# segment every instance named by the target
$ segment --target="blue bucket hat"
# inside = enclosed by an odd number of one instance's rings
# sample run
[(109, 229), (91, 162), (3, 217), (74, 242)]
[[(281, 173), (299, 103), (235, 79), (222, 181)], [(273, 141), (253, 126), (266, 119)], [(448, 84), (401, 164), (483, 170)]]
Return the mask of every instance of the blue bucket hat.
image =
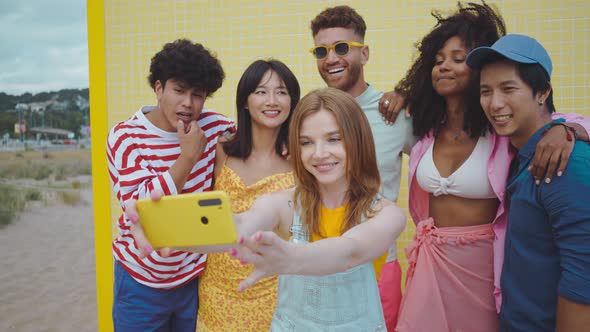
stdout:
[(550, 57), (545, 48), (535, 39), (524, 35), (514, 34), (508, 34), (497, 41), (490, 47), (485, 46), (474, 49), (467, 56), (466, 61), (469, 67), (480, 69), (485, 60), (494, 54), (499, 54), (508, 59), (520, 63), (524, 63), (528, 64), (537, 63), (542, 66), (551, 78), (552, 70), (552, 62)]

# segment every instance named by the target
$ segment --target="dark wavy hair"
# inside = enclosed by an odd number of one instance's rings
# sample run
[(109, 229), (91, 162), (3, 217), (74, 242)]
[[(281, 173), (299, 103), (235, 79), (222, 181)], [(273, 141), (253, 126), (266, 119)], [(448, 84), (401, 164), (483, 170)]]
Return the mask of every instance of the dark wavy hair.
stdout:
[[(446, 106), (444, 98), (436, 93), (432, 85), (432, 70), (434, 66), (437, 52), (443, 47), (447, 40), (455, 36), (460, 38), (468, 50), (481, 46), (490, 46), (506, 33), (505, 23), (496, 9), (482, 1), (482, 4), (472, 3), (463, 4), (459, 1), (457, 10), (449, 16), (445, 17), (438, 11), (433, 11), (431, 15), (438, 19), (436, 25), (422, 40), (415, 45), (418, 51), (418, 56), (404, 78), (399, 82), (395, 89), (400, 94), (404, 95), (411, 108), (414, 136), (423, 137), (433, 130), (436, 137), (446, 118)], [(479, 73), (472, 70), (468, 89), (464, 95), (464, 129), (472, 138), (482, 135), (491, 128), (480, 105), (479, 96)]]
[(223, 150), (227, 155), (245, 160), (250, 156), (252, 148), (252, 126), (250, 112), (246, 109), (248, 96), (256, 90), (265, 74), (269, 70), (283, 81), (290, 97), (290, 112), (287, 118), (280, 128), (279, 133), (275, 142), (275, 152), (286, 159), (287, 155), (283, 155), (283, 150), (288, 150), (288, 131), (293, 112), (300, 98), (300, 87), (297, 78), (293, 73), (283, 62), (272, 59), (267, 60), (258, 60), (252, 63), (245, 71), (240, 79), (237, 88), (236, 100), (237, 116), (237, 131), (229, 140), (223, 143)]
[(366, 24), (361, 15), (360, 15), (352, 8), (346, 5), (342, 5), (325, 9), (314, 18), (311, 22), (312, 37), (315, 37), (319, 31), (323, 29), (340, 27), (341, 28), (351, 29), (364, 40), (366, 29)]
[(179, 39), (172, 42), (165, 44), (162, 50), (155, 54), (151, 60), (150, 71), (148, 78), (149, 85), (154, 89), (156, 81), (160, 81), (163, 88), (169, 79), (173, 79), (184, 85), (191, 88), (195, 87), (204, 90), (209, 97), (220, 88), (225, 77), (224, 71), (218, 59), (207, 49), (202, 45), (198, 43), (194, 43), (187, 39)]

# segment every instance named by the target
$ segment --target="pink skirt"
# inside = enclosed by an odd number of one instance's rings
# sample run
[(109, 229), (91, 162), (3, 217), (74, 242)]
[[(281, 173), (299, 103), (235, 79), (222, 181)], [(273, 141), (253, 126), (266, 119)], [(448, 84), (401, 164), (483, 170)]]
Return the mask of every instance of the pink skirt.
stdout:
[(386, 263), (382, 267), (378, 284), (381, 302), (386, 325), (387, 331), (393, 331), (397, 323), (398, 315), (402, 296), (401, 291), (401, 268), (397, 259)]
[(396, 330), (402, 332), (445, 331), (498, 331), (498, 317), (495, 307), (493, 277), (493, 250), (492, 246), (494, 235), (491, 224), (472, 226), (436, 228), (432, 217), (418, 223), (413, 243), (405, 249), (409, 264), (407, 275), (406, 291), (403, 297)]

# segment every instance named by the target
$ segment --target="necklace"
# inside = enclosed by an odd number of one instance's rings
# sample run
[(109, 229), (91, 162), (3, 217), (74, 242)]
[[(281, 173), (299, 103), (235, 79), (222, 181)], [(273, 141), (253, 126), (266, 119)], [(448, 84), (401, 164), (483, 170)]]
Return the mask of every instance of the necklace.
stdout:
[(449, 137), (451, 137), (453, 141), (457, 141), (458, 140), (462, 137), (464, 132), (462, 131), (452, 131), (449, 129), (447, 129), (447, 130)]

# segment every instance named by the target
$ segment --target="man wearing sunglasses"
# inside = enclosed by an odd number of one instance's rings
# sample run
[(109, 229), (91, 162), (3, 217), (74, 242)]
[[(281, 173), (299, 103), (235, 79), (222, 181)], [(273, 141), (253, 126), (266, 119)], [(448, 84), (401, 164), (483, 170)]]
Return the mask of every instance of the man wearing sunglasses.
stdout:
[[(319, 73), (328, 86), (342, 90), (355, 97), (369, 120), (375, 141), (378, 165), (382, 181), (382, 193), (388, 200), (397, 201), (401, 175), (401, 153), (405, 151), (408, 156), (415, 141), (412, 132), (411, 120), (402, 114), (393, 125), (386, 125), (378, 110), (379, 101), (383, 93), (366, 82), (364, 76), (364, 65), (369, 61), (369, 47), (364, 44), (366, 25), (363, 19), (355, 10), (348, 6), (337, 6), (324, 10), (311, 21), (311, 28), (315, 46), (309, 50), (316, 60)], [(396, 249), (394, 245), (386, 255), (374, 262), (375, 270), (377, 275), (383, 308), (388, 330), (393, 331), (397, 318), (397, 314), (401, 297), (401, 269), (396, 258)]]

